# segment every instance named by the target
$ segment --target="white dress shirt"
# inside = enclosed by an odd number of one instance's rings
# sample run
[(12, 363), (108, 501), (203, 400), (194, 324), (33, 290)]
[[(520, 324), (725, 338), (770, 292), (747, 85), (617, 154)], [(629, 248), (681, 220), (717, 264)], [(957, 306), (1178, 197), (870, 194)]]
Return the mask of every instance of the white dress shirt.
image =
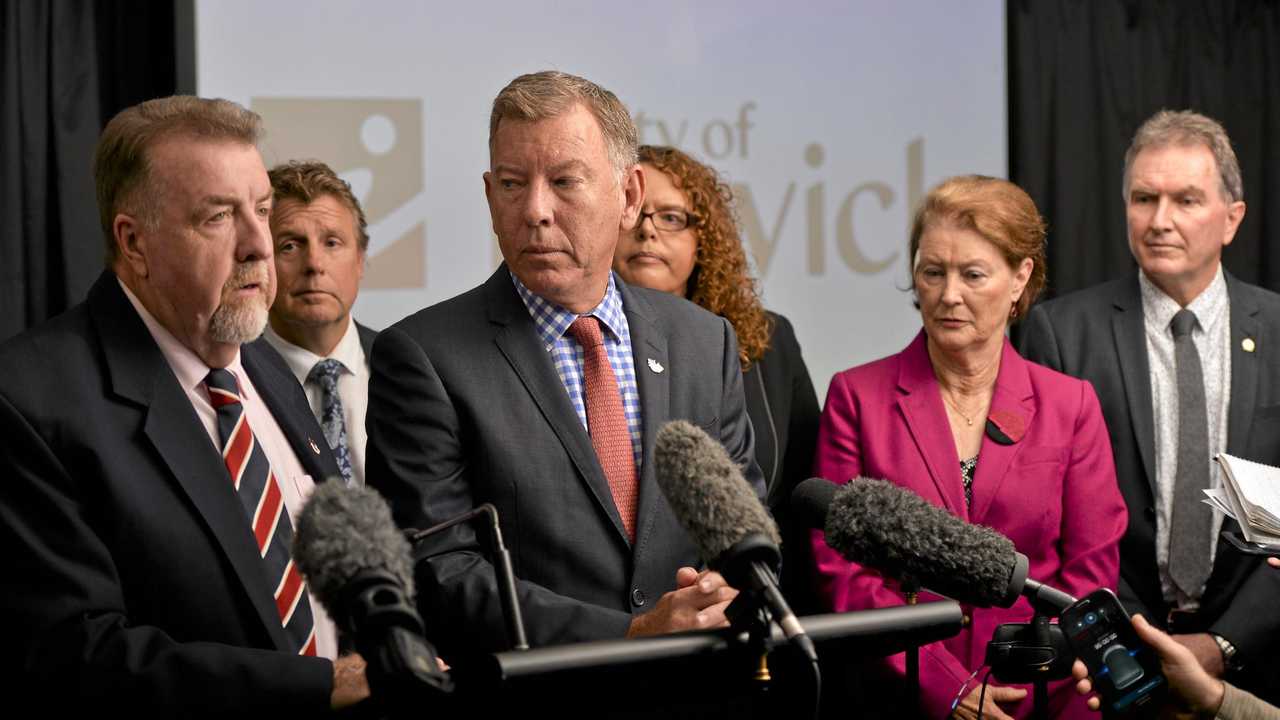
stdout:
[(305, 391), (313, 413), (319, 422), (322, 410), (322, 391), (317, 383), (306, 381), (315, 364), (330, 357), (340, 362), (344, 368), (338, 379), (338, 394), (342, 403), (354, 483), (364, 485), (367, 437), (365, 422), (368, 400), (370, 369), (353, 319), (349, 318), (347, 331), (329, 355), (323, 357), (286, 341), (269, 326), (263, 336), (281, 355)]
[[(1165, 600), (1184, 610), (1197, 610), (1203, 588), (1188, 596), (1178, 588), (1168, 573), (1171, 518), (1177, 470), (1179, 419), (1174, 341), (1169, 325), (1181, 306), (1157, 287), (1140, 270), (1139, 274), (1151, 384), (1155, 438), (1155, 464), (1157, 527), (1156, 547), (1158, 568)], [(1207, 288), (1186, 306), (1197, 318), (1191, 334), (1202, 365), (1207, 416), (1209, 457), (1203, 458), (1209, 467), (1210, 488), (1221, 487), (1220, 468), (1212, 457), (1226, 450), (1228, 412), (1231, 377), (1229, 296), (1220, 264), (1215, 278)], [(1216, 553), (1217, 537), (1223, 522), (1223, 514), (1214, 509), (1210, 536), (1206, 540), (1211, 563)]]
[[(314, 482), (295, 455), (290, 444), (242, 366), (240, 353), (226, 369), (234, 374), (242, 391), (241, 402), (255, 437), (261, 445), (279, 484), (291, 522), (296, 526), (297, 517), (304, 503), (314, 488)], [(221, 439), (218, 431), (216, 410), (212, 405), (204, 382), (211, 369), (156, 320), (122, 281), (121, 287), (153, 337), (189, 400), (215, 448), (221, 455)], [(316, 634), (318, 656), (334, 660), (337, 656), (337, 633), (333, 622), (315, 596), (309, 593)]]

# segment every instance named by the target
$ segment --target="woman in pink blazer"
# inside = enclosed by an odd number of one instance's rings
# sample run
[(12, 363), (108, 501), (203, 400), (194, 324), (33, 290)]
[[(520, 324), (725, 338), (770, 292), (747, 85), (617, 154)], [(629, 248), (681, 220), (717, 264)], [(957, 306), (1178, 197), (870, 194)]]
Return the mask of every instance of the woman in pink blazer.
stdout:
[[(967, 521), (991, 527), (1009, 537), (1030, 562), (1030, 576), (1080, 597), (1100, 587), (1115, 588), (1118, 574), (1118, 544), (1127, 524), (1126, 508), (1117, 487), (1109, 439), (1096, 395), (1089, 384), (1021, 359), (1005, 336), (1009, 322), (1024, 314), (1044, 284), (1044, 224), (1027, 194), (1005, 180), (967, 175), (947, 180), (930, 192), (915, 219), (911, 237), (912, 285), (923, 323), (922, 331), (903, 352), (835, 375), (830, 386), (819, 431), (814, 473), (840, 484), (859, 477), (889, 479)], [(1024, 598), (1008, 609), (962, 608), (970, 621), (958, 636), (921, 648), (921, 709), (927, 718), (976, 718), (985, 649), (997, 624), (1028, 621), (1033, 612)], [(905, 600), (893, 581), (845, 559), (826, 546), (819, 531), (813, 536), (820, 591), (836, 612), (899, 605)], [(989, 685), (981, 715), (986, 718), (1027, 717), (1032, 705), (1029, 687), (999, 686)], [(1088, 717), (1084, 702), (1064, 680), (1051, 686), (1050, 707), (1055, 717)], [(904, 673), (902, 654), (888, 660), (892, 672)]]

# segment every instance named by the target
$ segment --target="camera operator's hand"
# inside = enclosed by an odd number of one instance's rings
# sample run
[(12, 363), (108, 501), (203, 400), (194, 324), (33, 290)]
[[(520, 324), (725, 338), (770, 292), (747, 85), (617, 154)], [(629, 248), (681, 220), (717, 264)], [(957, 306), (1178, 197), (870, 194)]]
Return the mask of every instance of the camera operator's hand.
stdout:
[[(1170, 686), (1170, 710), (1178, 716), (1213, 718), (1222, 704), (1225, 691), (1222, 681), (1210, 676), (1189, 649), (1152, 625), (1142, 615), (1134, 615), (1132, 624), (1139, 638), (1155, 650), (1160, 659), (1163, 672)], [(1087, 696), (1093, 689), (1085, 665), (1077, 659), (1073, 666), (1073, 675), (1078, 681), (1076, 691)], [(1088, 699), (1089, 709), (1099, 710), (1100, 700), (1094, 695)]]

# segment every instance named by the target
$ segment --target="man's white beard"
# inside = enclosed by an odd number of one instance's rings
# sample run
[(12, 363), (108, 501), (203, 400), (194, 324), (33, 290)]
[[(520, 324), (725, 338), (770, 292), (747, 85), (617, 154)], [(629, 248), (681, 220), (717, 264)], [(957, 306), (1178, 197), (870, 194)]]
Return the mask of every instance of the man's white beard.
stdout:
[(237, 304), (224, 303), (215, 310), (210, 320), (210, 335), (214, 342), (239, 345), (250, 342), (258, 338), (264, 330), (268, 319), (268, 309), (259, 298), (252, 298)]
[(262, 290), (258, 295), (236, 302), (223, 301), (210, 317), (210, 337), (217, 343), (240, 345), (257, 339), (264, 331), (268, 318), (268, 302), (265, 295), (270, 276), (265, 262), (258, 261), (239, 265), (224, 287), (224, 297), (247, 284), (256, 282)]

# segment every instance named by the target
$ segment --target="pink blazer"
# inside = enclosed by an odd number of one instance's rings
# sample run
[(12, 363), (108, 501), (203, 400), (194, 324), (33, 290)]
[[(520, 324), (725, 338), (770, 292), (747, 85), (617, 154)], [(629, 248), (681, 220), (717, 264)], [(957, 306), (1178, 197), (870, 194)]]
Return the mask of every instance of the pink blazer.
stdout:
[[(1100, 587), (1115, 588), (1118, 576), (1118, 544), (1127, 524), (1127, 511), (1117, 486), (1110, 443), (1097, 398), (1090, 384), (1024, 360), (1006, 339), (989, 417), (1014, 443), (1004, 446), (985, 436), (979, 453), (971, 508), (966, 507), (957, 452), (922, 331), (902, 353), (836, 374), (831, 382), (820, 426), (814, 474), (841, 484), (857, 477), (888, 479), (969, 522), (989, 526), (1006, 535), (1029, 560), (1030, 576), (1080, 597)], [(921, 648), (921, 704), (927, 717), (943, 718), (972, 672), (982, 666), (986, 647), (997, 624), (1028, 621), (1033, 612), (1024, 598), (1010, 609), (961, 607), (972, 622), (955, 637)], [(845, 560), (826, 545), (819, 530), (813, 537), (820, 592), (836, 612), (904, 604), (894, 582), (871, 570)], [(1052, 685), (1051, 709), (1055, 717), (1091, 717), (1068, 681)], [(1027, 697), (1011, 714), (1024, 718), (1031, 713), (1031, 688)], [(894, 672), (903, 673), (903, 654), (887, 660)], [(966, 687), (965, 692), (981, 683), (981, 673)], [(923, 592), (921, 601), (938, 599)]]

